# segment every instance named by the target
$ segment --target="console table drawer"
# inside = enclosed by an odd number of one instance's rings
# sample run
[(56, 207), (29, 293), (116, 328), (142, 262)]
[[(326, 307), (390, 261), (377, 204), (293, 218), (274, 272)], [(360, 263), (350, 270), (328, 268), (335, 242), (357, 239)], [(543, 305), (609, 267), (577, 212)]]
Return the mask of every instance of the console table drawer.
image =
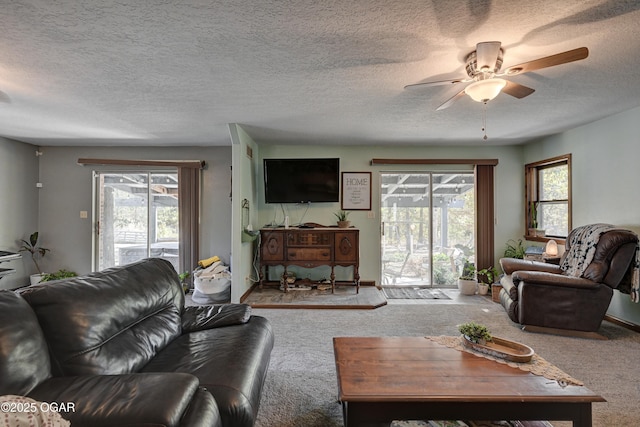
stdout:
[(287, 259), (291, 261), (332, 261), (331, 248), (287, 248)]
[(310, 246), (327, 245), (331, 245), (333, 241), (333, 233), (322, 232), (314, 231), (303, 231), (297, 230), (294, 232), (289, 232), (287, 236), (287, 244), (291, 246)]

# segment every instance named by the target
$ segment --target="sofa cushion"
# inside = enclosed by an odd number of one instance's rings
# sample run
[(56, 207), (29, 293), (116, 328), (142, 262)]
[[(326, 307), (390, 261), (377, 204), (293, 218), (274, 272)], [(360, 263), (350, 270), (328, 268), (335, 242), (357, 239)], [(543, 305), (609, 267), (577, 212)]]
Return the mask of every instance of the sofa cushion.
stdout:
[(24, 299), (13, 291), (3, 290), (0, 295), (0, 395), (25, 395), (39, 383), (47, 379), (50, 375), (50, 362), (46, 343), (34, 312)]
[(199, 378), (201, 385), (211, 392), (218, 406), (224, 426), (250, 427), (254, 424), (274, 342), (273, 332), (267, 319), (253, 315), (247, 323), (198, 331), (185, 334), (171, 343), (143, 368), (142, 372), (159, 372), (170, 371), (190, 373)]
[(156, 353), (181, 334), (181, 315), (184, 305), (184, 295), (176, 272), (170, 262), (160, 259), (148, 259), (122, 267), (116, 267), (87, 275), (43, 284), (27, 288), (22, 294), (36, 313), (50, 350), (53, 375), (120, 374), (135, 372), (151, 360)]
[(251, 317), (251, 306), (247, 304), (226, 304), (221, 305), (189, 306), (185, 308), (182, 314), (182, 329), (183, 333), (244, 323), (248, 322)]

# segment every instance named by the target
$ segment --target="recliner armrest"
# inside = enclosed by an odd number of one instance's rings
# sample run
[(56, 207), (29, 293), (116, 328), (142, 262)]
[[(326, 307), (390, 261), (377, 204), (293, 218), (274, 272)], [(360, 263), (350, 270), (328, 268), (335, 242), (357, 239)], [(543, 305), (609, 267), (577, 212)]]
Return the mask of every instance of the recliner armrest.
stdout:
[(198, 379), (192, 375), (184, 373), (138, 373), (118, 375), (93, 375), (69, 377), (53, 377), (43, 382), (27, 395), (40, 402), (49, 402), (64, 403), (65, 407), (59, 411), (61, 416), (71, 422), (72, 426), (99, 426), (150, 425), (183, 426), (183, 416), (190, 414), (194, 398), (196, 398), (198, 413), (207, 415), (205, 425), (199, 422), (191, 425), (203, 425), (216, 426), (220, 423), (218, 408), (213, 398), (202, 401)]
[(514, 258), (502, 258), (499, 260), (501, 267), (505, 274), (511, 274), (517, 271), (541, 271), (558, 274), (562, 273), (561, 269), (558, 265), (537, 261), (526, 260)]
[(548, 285), (552, 286), (577, 288), (586, 289), (597, 288), (602, 284), (583, 278), (569, 276), (541, 271), (516, 271), (511, 275), (513, 282), (516, 286), (521, 282), (526, 282), (527, 285), (534, 284)]
[(224, 304), (222, 305), (190, 306), (185, 307), (182, 316), (182, 329), (183, 333), (193, 332), (208, 329), (225, 326), (247, 323), (251, 316), (251, 306), (247, 304)]

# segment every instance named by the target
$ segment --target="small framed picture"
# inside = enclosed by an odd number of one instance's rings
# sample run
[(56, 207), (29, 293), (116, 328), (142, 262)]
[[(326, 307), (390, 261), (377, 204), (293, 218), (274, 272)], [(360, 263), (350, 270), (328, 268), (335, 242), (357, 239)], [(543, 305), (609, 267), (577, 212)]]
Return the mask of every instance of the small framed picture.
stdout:
[(342, 179), (341, 204), (341, 210), (371, 210), (371, 172), (342, 172), (341, 181)]

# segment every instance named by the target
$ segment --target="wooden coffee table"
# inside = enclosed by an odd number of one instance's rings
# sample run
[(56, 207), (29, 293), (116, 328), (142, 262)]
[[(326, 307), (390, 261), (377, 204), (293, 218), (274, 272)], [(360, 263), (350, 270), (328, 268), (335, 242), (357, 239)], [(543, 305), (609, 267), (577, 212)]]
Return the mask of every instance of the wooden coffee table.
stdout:
[(569, 420), (576, 427), (592, 427), (592, 403), (606, 400), (583, 386), (561, 385), (556, 381), (472, 354), (443, 346), (423, 337), (337, 337), (333, 339), (339, 395), (346, 427), (373, 426), (388, 426), (392, 420)]

